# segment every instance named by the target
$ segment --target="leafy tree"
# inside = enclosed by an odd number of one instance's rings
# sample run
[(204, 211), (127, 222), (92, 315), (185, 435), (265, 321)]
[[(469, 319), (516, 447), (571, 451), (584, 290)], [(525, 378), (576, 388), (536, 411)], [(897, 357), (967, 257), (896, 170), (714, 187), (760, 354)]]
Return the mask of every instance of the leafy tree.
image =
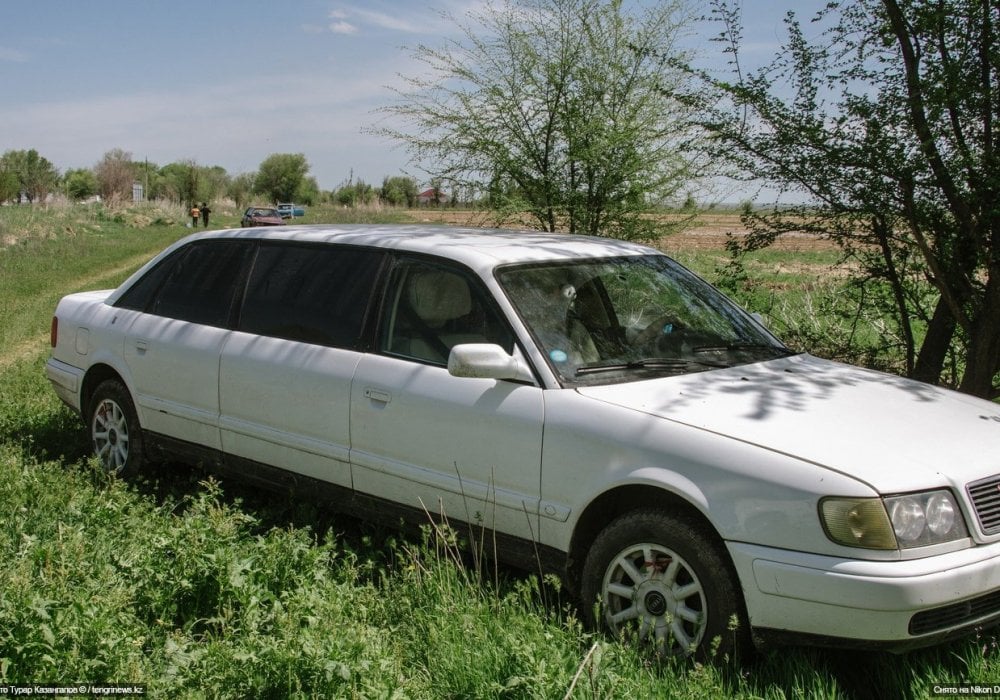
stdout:
[(297, 190), (294, 201), (303, 204), (311, 206), (320, 201), (320, 190), (317, 181), (312, 177), (304, 177), (301, 182)]
[(343, 206), (349, 207), (364, 206), (373, 203), (377, 198), (377, 193), (374, 187), (366, 183), (362, 180), (356, 180), (342, 186), (334, 193), (333, 198), (335, 202)]
[(687, 21), (679, 0), (626, 6), (621, 0), (507, 0), (468, 15), (468, 23), (456, 21), (463, 37), (440, 48), (418, 47), (413, 56), (428, 68), (427, 77), (410, 77), (397, 102), (384, 109), (402, 126), (376, 130), (406, 144), (412, 159), (432, 175), (466, 191), (490, 191), (494, 204), (508, 210), (529, 211), (541, 229), (644, 238), (657, 235), (655, 220), (645, 215), (656, 205), (674, 196), (681, 186), (688, 186), (694, 165), (682, 155), (688, 132), (682, 119), (682, 105), (669, 94), (684, 77), (666, 57), (678, 57), (677, 40)]
[(208, 202), (216, 200), (221, 194), (225, 192), (229, 181), (229, 176), (226, 170), (221, 166), (209, 166), (199, 168), (200, 172), (199, 181), (199, 186), (196, 199), (200, 201)]
[(769, 66), (747, 73), (740, 64), (740, 14), (731, 0), (713, 0), (712, 5), (734, 71), (732, 80), (702, 73), (704, 84), (688, 100), (714, 139), (716, 157), (729, 157), (744, 179), (777, 183), (784, 190), (807, 195), (807, 204), (748, 213), (745, 219), (752, 232), (743, 250), (767, 245), (785, 231), (811, 231), (834, 239), (857, 265), (854, 288), (865, 305), (876, 303), (891, 314), (909, 375), (928, 382), (942, 381), (953, 357), (959, 374), (953, 380), (960, 390), (983, 397), (996, 396), (1000, 357), (1000, 176), (997, 122), (1000, 99), (1000, 43), (997, 32), (1000, 20), (994, 0), (847, 0), (830, 3), (814, 20), (823, 32), (811, 41), (792, 12), (788, 14), (788, 44)]
[(354, 207), (357, 203), (357, 193), (353, 186), (342, 186), (332, 193), (332, 201), (335, 203), (345, 207)]
[(156, 164), (145, 160), (143, 161), (134, 163), (135, 170), (134, 174), (136, 180), (143, 184), (145, 196), (147, 200), (169, 199), (165, 180), (160, 173), (160, 167)]
[(189, 159), (187, 160), (174, 162), (162, 167), (159, 172), (164, 181), (165, 192), (168, 198), (182, 205), (189, 205), (201, 201), (199, 188), (201, 181), (201, 170), (195, 161)]
[(304, 154), (273, 154), (267, 157), (260, 165), (255, 181), (255, 188), (257, 192), (266, 196), (273, 202), (288, 202), (293, 201), (309, 170), (309, 165)]
[[(59, 173), (52, 163), (42, 156), (34, 149), (27, 150), (8, 150), (0, 159), (0, 171), (7, 173), (3, 187), (6, 200), (22, 194), (31, 202), (44, 200), (47, 195), (57, 187), (59, 180)], [(13, 187), (16, 191), (11, 194), (10, 190)]]
[(115, 148), (105, 153), (100, 162), (95, 165), (93, 171), (98, 183), (99, 191), (104, 200), (130, 200), (132, 196), (132, 186), (135, 181), (137, 172), (136, 165), (132, 160), (132, 154), (119, 148)]
[(418, 191), (417, 183), (413, 178), (404, 176), (387, 177), (383, 181), (379, 194), (380, 200), (386, 204), (397, 207), (416, 207)]
[(211, 202), (229, 190), (229, 176), (225, 169), (220, 166), (199, 166), (193, 158), (168, 164), (159, 170), (164, 196), (183, 205), (202, 202)]
[(0, 202), (5, 202), (17, 198), (20, 192), (20, 181), (14, 168), (14, 164), (8, 160), (5, 153), (5, 157), (0, 157)]
[(98, 182), (92, 171), (88, 169), (82, 168), (68, 170), (65, 174), (63, 180), (63, 189), (65, 193), (71, 200), (78, 201), (86, 199), (95, 195), (98, 193)]
[(238, 208), (242, 208), (249, 203), (251, 194), (254, 190), (254, 185), (255, 175), (252, 173), (242, 173), (230, 179), (227, 185), (226, 191), (226, 195), (233, 200)]

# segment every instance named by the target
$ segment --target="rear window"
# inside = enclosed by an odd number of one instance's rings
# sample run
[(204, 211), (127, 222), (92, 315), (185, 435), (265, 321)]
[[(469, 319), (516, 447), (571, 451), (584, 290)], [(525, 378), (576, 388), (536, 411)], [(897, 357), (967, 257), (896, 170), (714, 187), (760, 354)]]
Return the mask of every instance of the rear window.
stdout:
[(249, 242), (233, 240), (214, 240), (193, 243), (177, 251), (146, 274), (121, 296), (116, 306), (200, 324), (222, 327), (229, 325), (238, 283), (243, 277), (251, 246)]

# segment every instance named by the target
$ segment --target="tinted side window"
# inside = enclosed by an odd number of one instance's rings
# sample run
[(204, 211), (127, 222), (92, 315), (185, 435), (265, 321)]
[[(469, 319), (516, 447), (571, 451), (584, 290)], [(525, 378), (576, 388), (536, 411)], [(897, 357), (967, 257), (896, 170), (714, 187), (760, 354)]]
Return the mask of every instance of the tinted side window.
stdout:
[(438, 364), (446, 364), (452, 346), (465, 343), (492, 343), (500, 345), (508, 352), (512, 352), (514, 341), (512, 333), (481, 282), (465, 271), (418, 261), (405, 262), (396, 268), (390, 285), (386, 311), (381, 333), (381, 348), (384, 352)]
[(246, 241), (219, 240), (194, 243), (182, 250), (176, 259), (171, 258), (172, 264), (161, 273), (159, 265), (151, 274), (163, 274), (164, 279), (145, 310), (156, 315), (207, 325), (224, 327), (228, 324), (238, 283), (243, 277), (244, 267), (251, 245)]
[(238, 330), (250, 333), (336, 347), (356, 347), (382, 257), (381, 252), (333, 246), (279, 244), (260, 247), (250, 278)]
[(175, 252), (162, 261), (134, 283), (119, 299), (115, 305), (116, 307), (129, 309), (146, 312), (150, 306), (155, 295), (169, 275), (174, 265), (187, 254), (187, 249), (182, 249)]

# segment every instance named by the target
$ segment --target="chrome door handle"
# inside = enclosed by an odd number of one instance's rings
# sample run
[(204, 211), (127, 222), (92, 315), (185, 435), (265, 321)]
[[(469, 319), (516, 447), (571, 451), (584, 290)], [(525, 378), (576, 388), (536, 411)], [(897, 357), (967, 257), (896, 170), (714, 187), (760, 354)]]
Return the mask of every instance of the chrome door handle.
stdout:
[(364, 396), (371, 400), (379, 403), (388, 404), (391, 399), (391, 395), (387, 392), (369, 387), (364, 389)]

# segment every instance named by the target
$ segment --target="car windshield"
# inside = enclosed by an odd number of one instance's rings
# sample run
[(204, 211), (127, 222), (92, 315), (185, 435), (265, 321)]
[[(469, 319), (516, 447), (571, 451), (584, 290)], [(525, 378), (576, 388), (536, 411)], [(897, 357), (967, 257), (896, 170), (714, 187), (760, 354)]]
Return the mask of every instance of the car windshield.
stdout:
[(598, 384), (630, 381), (656, 376), (682, 374), (770, 359), (793, 354), (754, 319), (711, 286), (665, 255), (631, 257), (511, 266), (498, 271), (497, 278), (549, 362), (565, 384)]

